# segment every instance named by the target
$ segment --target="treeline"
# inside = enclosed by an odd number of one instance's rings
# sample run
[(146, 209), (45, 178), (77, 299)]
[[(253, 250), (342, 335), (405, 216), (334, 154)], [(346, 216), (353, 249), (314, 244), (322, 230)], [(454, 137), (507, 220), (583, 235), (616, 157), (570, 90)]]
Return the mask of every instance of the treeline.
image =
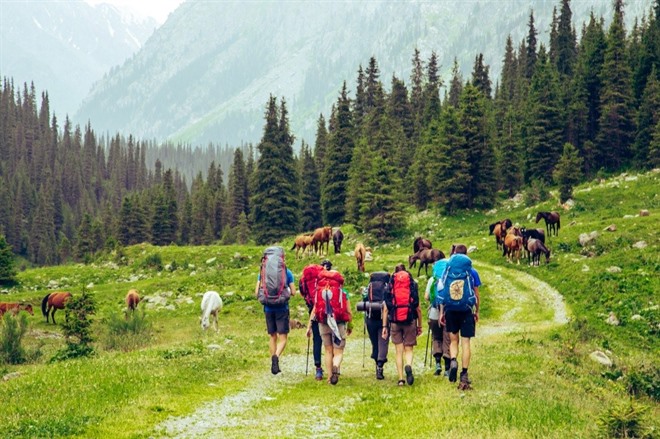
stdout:
[(500, 190), (512, 195), (526, 187), (559, 183), (563, 199), (570, 195), (570, 185), (592, 176), (633, 168), (648, 168), (660, 165), (660, 23), (660, 0), (627, 36), (623, 23), (623, 2), (616, 0), (612, 24), (605, 30), (604, 19), (592, 16), (578, 34), (572, 23), (570, 0), (562, 0), (553, 17), (548, 46), (538, 42), (533, 13), (529, 16), (527, 37), (516, 45), (509, 37), (505, 45), (503, 70), (498, 84), (492, 84), (483, 55), (476, 55), (470, 78), (465, 80), (456, 61), (447, 84), (442, 81), (435, 52), (425, 62), (415, 49), (409, 83), (393, 75), (386, 90), (375, 58), (358, 68), (355, 92), (345, 83), (327, 118), (320, 114), (314, 146), (302, 142), (298, 156), (294, 155), (286, 102), (271, 97), (266, 108), (264, 134), (255, 152), (250, 145), (235, 149), (227, 177), (212, 159), (205, 174), (197, 172), (189, 186), (177, 165), (147, 169), (148, 144), (116, 136), (103, 146), (89, 124), (82, 129), (51, 119), (47, 95), (43, 93), (41, 107), (37, 109), (34, 87), (18, 91), (6, 79), (0, 97), (0, 204), (0, 229), (15, 252), (39, 264), (58, 263), (72, 258), (84, 260), (100, 250), (147, 241), (158, 245), (245, 241), (250, 237), (260, 244), (270, 243), (294, 232), (349, 222), (383, 240), (403, 226), (403, 206), (438, 206), (450, 214), (460, 209), (491, 207)]

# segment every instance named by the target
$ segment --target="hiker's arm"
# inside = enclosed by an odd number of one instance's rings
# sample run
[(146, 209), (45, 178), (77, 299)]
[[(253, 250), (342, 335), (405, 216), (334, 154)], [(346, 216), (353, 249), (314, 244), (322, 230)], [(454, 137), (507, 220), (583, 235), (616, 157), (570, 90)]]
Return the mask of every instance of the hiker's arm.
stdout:
[(417, 334), (418, 336), (421, 335), (422, 331), (422, 316), (421, 307), (419, 306), (418, 305), (416, 309), (417, 317)]
[(387, 306), (383, 306), (382, 315), (382, 337), (383, 339), (387, 339), (388, 333), (388, 328), (387, 324), (388, 318), (388, 310)]
[(439, 324), (443, 326), (447, 325), (446, 324), (446, 322), (444, 310), (444, 305), (442, 304), (441, 303), (439, 313), (440, 315)]
[(260, 285), (260, 281), (259, 279), (256, 283), (255, 292), (255, 297), (258, 297), (259, 289)]
[(426, 301), (430, 301), (430, 290), (433, 283), (434, 278), (432, 276), (428, 281), (426, 286), (425, 293), (424, 297)]
[(476, 303), (475, 307), (474, 316), (475, 322), (478, 322), (479, 318), (480, 297), (479, 294), (479, 287), (474, 287), (474, 290), (476, 298)]
[(296, 292), (295, 286), (295, 282), (294, 284), (293, 282), (289, 284), (289, 287), (291, 292), (291, 296), (295, 296)]

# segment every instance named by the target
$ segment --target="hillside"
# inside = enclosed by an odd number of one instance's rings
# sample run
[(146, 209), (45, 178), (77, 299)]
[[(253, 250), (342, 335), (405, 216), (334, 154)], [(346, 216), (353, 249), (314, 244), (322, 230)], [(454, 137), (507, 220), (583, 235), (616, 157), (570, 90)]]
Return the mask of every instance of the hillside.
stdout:
[[(516, 46), (526, 34), (529, 12), (533, 6), (540, 41), (547, 43), (552, 11), (558, 2), (520, 1), (445, 2), (248, 2), (186, 2), (178, 8), (137, 54), (96, 84), (76, 115), (76, 121), (90, 120), (97, 129), (132, 133), (138, 137), (179, 140), (194, 144), (256, 142), (260, 138), (263, 107), (271, 94), (285, 97), (289, 104), (292, 130), (297, 139), (313, 142), (319, 112), (327, 117), (343, 81), (347, 81), (349, 90), (354, 93), (358, 65), (365, 67), (373, 55), (379, 62), (382, 81), (389, 88), (392, 74), (409, 81), (414, 48), (419, 48), (424, 60), (428, 60), (432, 50), (437, 52), (443, 78), (447, 83), (454, 56), (458, 59), (465, 78), (470, 75), (476, 54), (483, 52), (494, 85), (499, 76), (506, 38), (511, 35)], [(573, 24), (578, 31), (591, 13), (611, 19), (611, 2), (573, 2)], [(634, 19), (648, 12), (649, 2), (627, 2), (626, 21), (630, 27)]]
[[(488, 224), (504, 217), (531, 228), (536, 211), (558, 208), (555, 200), (528, 207), (507, 199), (492, 212), (466, 211), (444, 218), (431, 211), (408, 215), (407, 235), (397, 242), (381, 244), (346, 225), (342, 227), (347, 237), (343, 254), (330, 256), (337, 268), (345, 275), (353, 306), (367, 277), (357, 272), (351, 250), (358, 240), (374, 247), (374, 261), (367, 262), (367, 271), (388, 270), (409, 256), (413, 237), (422, 234), (444, 251), (458, 241), (477, 248), (471, 255), (483, 279), (481, 316), (476, 335), (471, 373), (474, 391), (463, 393), (424, 367), (425, 333), (415, 349), (415, 385), (401, 389), (395, 385), (393, 360), (386, 365), (386, 380), (375, 382), (369, 359), (362, 369), (362, 313), (354, 313), (355, 329), (349, 340), (341, 380), (336, 387), (304, 375), (307, 345), (303, 330), (293, 330), (282, 361), (283, 374), (271, 376), (261, 308), (252, 295), (262, 246), (155, 247), (146, 244), (129, 247), (119, 253), (102, 256), (92, 263), (26, 270), (19, 274), (19, 286), (2, 291), (2, 301), (29, 300), (36, 307), (46, 292), (68, 288), (77, 296), (84, 287), (91, 291), (98, 306), (92, 329), (98, 356), (48, 364), (48, 360), (63, 344), (60, 327), (45, 323), (40, 315), (29, 316), (30, 329), (25, 341), (29, 364), (0, 366), (8, 381), (0, 383), (0, 400), (6, 401), (0, 415), (6, 437), (245, 437), (297, 437), (301, 435), (403, 437), (434, 433), (439, 437), (592, 437), (622, 430), (607, 430), (602, 421), (638, 424), (651, 438), (660, 427), (658, 360), (659, 235), (657, 230), (659, 171), (638, 175), (623, 175), (578, 186), (571, 209), (563, 212), (559, 236), (547, 239), (553, 255), (549, 264), (536, 267), (506, 263), (488, 233)], [(112, 337), (109, 333), (112, 316), (120, 317), (124, 294), (130, 288), (137, 288), (146, 300), (146, 320), (152, 323), (151, 335)], [(200, 333), (198, 317), (201, 293), (211, 288), (219, 291), (224, 301), (219, 334)], [(291, 305), (291, 317), (305, 322), (307, 312), (298, 296)], [(290, 252), (287, 263), (298, 278), (303, 266), (317, 258), (295, 259)], [(599, 349), (614, 362), (609, 368), (594, 362), (588, 356)], [(582, 247), (579, 235), (597, 231), (596, 240)], [(610, 312), (616, 315), (619, 325), (607, 324)], [(651, 216), (639, 216), (640, 209), (648, 209)], [(281, 243), (288, 251), (292, 238)], [(617, 231), (603, 230), (613, 223)]]

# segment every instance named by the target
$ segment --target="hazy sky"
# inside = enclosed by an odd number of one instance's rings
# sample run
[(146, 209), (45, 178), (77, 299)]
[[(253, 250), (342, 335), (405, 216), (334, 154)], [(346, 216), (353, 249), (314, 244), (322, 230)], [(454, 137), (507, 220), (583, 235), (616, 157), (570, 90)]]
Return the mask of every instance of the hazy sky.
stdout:
[(185, 0), (84, 0), (88, 3), (94, 5), (104, 3), (111, 4), (122, 9), (128, 9), (142, 16), (152, 17), (157, 20), (159, 24), (164, 23), (169, 13), (175, 10), (177, 6)]

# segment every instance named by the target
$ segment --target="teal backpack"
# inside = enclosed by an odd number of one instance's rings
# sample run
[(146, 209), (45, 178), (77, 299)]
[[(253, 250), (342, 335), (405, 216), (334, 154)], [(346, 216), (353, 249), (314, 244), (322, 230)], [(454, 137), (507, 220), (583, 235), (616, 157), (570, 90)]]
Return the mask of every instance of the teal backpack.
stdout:
[(462, 254), (454, 254), (447, 262), (447, 267), (442, 278), (443, 287), (439, 299), (444, 306), (444, 310), (455, 311), (466, 311), (471, 309), (476, 303), (476, 297), (474, 292), (471, 272), (472, 270), (472, 263), (470, 258)]
[(448, 260), (447, 258), (436, 261), (433, 266), (433, 281), (430, 289), (429, 294), (430, 303), (435, 306), (439, 307), (441, 303), (441, 293), (444, 286), (443, 281), (443, 277), (447, 266)]

